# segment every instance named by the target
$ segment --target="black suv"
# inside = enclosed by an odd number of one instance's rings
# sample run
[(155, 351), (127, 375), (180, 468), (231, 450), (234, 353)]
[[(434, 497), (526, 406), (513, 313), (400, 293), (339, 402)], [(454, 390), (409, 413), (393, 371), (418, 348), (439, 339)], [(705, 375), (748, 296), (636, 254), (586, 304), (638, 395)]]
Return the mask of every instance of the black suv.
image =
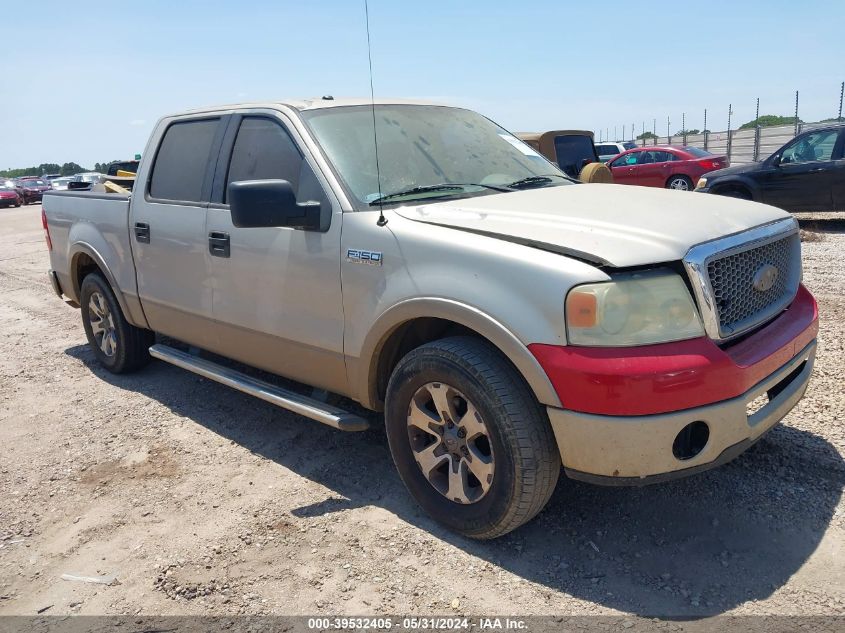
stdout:
[(696, 191), (736, 197), (770, 204), (788, 211), (812, 211), (845, 210), (845, 125), (835, 125), (804, 132), (796, 137), (762, 162), (730, 167), (705, 174), (699, 181)]

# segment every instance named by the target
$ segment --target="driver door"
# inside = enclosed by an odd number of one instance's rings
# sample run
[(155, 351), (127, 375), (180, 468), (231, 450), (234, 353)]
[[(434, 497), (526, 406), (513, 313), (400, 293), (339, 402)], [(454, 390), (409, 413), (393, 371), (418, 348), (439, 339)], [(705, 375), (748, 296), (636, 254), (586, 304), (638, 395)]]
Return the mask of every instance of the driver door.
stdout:
[[(343, 315), (340, 279), (340, 243), (342, 212), (330, 189), (322, 179), (291, 122), (277, 112), (268, 110), (233, 115), (222, 144), (206, 225), (211, 276), (212, 312), (218, 335), (215, 351), (223, 355), (301, 382), (333, 392), (346, 393), (347, 381), (343, 350)], [(229, 209), (226, 190), (232, 181), (283, 179), (290, 183), (299, 201), (319, 201), (328, 225), (325, 231), (310, 231), (284, 227), (246, 228), (234, 227)]]
[(825, 130), (801, 135), (795, 139), (779, 153), (779, 159), (766, 173), (761, 185), (762, 201), (789, 211), (804, 211), (827, 210), (833, 208), (833, 191), (836, 175), (834, 156), (838, 135), (836, 130)]
[(632, 152), (623, 155), (608, 163), (613, 176), (614, 183), (623, 184), (640, 184), (639, 179), (638, 169), (640, 169), (639, 163), (644, 152)]

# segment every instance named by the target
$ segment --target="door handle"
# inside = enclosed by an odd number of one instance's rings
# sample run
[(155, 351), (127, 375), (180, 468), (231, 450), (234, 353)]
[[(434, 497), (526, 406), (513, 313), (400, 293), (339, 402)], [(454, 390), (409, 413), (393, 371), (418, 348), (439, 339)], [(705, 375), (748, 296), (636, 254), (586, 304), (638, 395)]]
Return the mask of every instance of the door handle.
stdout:
[(148, 223), (136, 222), (134, 226), (135, 237), (137, 242), (142, 243), (150, 243), (150, 227)]
[(227, 258), (230, 258), (230, 237), (228, 233), (216, 231), (209, 232), (209, 251), (212, 256)]

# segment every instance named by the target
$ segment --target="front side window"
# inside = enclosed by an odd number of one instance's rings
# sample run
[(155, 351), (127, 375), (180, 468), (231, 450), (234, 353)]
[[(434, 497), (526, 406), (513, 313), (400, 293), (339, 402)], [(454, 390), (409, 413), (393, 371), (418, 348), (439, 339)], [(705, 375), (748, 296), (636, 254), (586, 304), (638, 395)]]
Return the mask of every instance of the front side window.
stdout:
[(280, 124), (268, 118), (246, 117), (241, 122), (233, 149), (227, 177), (227, 186), (233, 182), (251, 180), (279, 179), (289, 181), (295, 194), (298, 192), (300, 177), (304, 159), (288, 133)]
[(612, 168), (619, 167), (631, 166), (636, 165), (640, 162), (640, 152), (633, 152), (620, 157), (612, 162), (611, 165)]
[(396, 202), (425, 202), (444, 197), (463, 197), (493, 193), (507, 184), (537, 176), (553, 175), (539, 183), (543, 186), (569, 183), (555, 167), (528, 145), (479, 114), (458, 108), (414, 105), (376, 105), (375, 109), (379, 160), (376, 168), (372, 106), (347, 106), (323, 108), (303, 112), (302, 116), (358, 208), (366, 208), (381, 195), (388, 196), (414, 188), (450, 185), (449, 189), (424, 194), (420, 193), (392, 198)]
[(203, 186), (212, 145), (220, 119), (205, 119), (174, 123), (169, 126), (161, 141), (155, 161), (151, 178), (149, 193), (152, 198), (163, 200), (191, 202), (202, 202)]
[(836, 130), (830, 130), (809, 134), (796, 140), (784, 150), (781, 156), (781, 164), (805, 163), (831, 160), (838, 135)]

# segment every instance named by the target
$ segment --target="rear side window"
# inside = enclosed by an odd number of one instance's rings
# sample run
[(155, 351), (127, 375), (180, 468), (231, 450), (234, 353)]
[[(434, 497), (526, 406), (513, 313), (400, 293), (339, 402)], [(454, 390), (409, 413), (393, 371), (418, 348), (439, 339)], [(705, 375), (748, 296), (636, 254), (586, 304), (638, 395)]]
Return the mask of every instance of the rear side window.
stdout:
[(304, 163), (302, 155), (285, 129), (276, 122), (265, 118), (250, 117), (242, 119), (232, 153), (227, 180), (227, 192), (229, 183), (248, 180), (283, 179), (291, 183), (294, 193), (298, 193), (301, 173)]
[(150, 183), (150, 196), (157, 199), (178, 201), (197, 202), (202, 201), (203, 185), (206, 174), (210, 152), (220, 119), (205, 119), (175, 123), (166, 130), (157, 154)]
[(554, 141), (558, 165), (566, 174), (572, 177), (577, 177), (584, 166), (589, 163), (595, 161), (595, 149), (591, 138), (587, 136), (577, 135), (569, 136), (557, 136)]
[(600, 155), (615, 155), (619, 153), (618, 147), (615, 145), (598, 145), (597, 148), (597, 153)]

